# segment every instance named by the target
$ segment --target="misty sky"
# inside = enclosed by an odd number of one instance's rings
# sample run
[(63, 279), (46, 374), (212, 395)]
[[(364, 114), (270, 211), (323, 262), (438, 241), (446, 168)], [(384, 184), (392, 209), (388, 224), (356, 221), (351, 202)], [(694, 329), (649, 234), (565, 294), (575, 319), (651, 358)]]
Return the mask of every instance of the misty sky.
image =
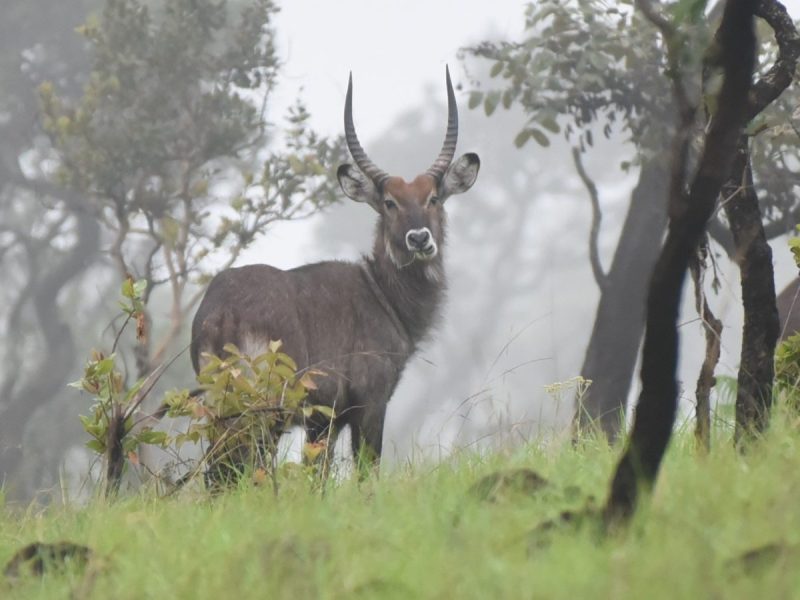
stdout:
[(275, 23), (278, 31), (278, 51), (284, 63), (275, 100), (273, 120), (292, 102), (300, 87), (312, 113), (314, 128), (326, 134), (340, 134), (342, 129), (342, 114), (348, 73), (353, 70), (355, 95), (354, 104), (359, 135), (366, 142), (378, 135), (404, 110), (422, 104), (426, 86), (439, 85), (444, 90), (444, 64), (449, 64), (455, 85), (463, 78), (457, 56), (458, 49), (488, 36), (517, 39), (523, 28), (525, 3), (518, 0), (496, 0), (489, 2), (478, 0), (382, 0), (378, 2), (363, 0), (340, 0), (336, 2), (320, 2), (316, 0), (292, 0), (283, 2)]

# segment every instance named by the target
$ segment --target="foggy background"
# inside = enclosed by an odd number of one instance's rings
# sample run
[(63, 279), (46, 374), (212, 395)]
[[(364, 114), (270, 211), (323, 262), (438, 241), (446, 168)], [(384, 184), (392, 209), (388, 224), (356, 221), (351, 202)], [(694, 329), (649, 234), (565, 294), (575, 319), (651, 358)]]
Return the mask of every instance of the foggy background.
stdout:
[[(458, 57), (458, 48), (487, 39), (517, 39), (524, 28), (524, 3), (510, 0), (442, 2), (341, 0), (335, 3), (295, 0), (283, 2), (274, 23), (282, 65), (267, 117), (279, 135), (287, 107), (300, 95), (309, 109), (312, 128), (326, 135), (340, 135), (348, 72), (354, 77), (354, 117), (360, 140), (374, 162), (387, 171), (410, 179), (427, 168), (440, 150), (446, 123), (444, 69), (449, 64), (460, 109), (458, 153), (478, 152), (482, 169), (473, 189), (448, 201), (449, 235), (444, 252), (449, 283), (448, 298), (438, 330), (410, 363), (389, 407), (384, 438), (384, 468), (425, 458), (438, 459), (459, 448), (512, 446), (535, 440), (551, 440), (566, 431), (573, 414), (573, 390), (565, 389), (561, 395), (546, 392), (544, 386), (578, 376), (599, 295), (588, 261), (588, 238), (591, 216), (588, 196), (574, 169), (567, 142), (555, 135), (549, 148), (530, 143), (518, 150), (512, 141), (526, 119), (516, 105), (487, 117), (481, 108), (466, 108), (470, 78), (486, 80), (489, 65)], [(368, 206), (351, 202), (342, 195), (340, 202), (307, 220), (276, 224), (237, 261), (237, 265), (262, 262), (285, 268), (326, 259), (354, 260), (371, 249), (375, 214)], [(66, 387), (40, 409), (25, 431), (26, 492), (80, 482), (92, 457), (76, 415), (87, 410), (89, 399)], [(598, 141), (585, 158), (585, 166), (597, 184), (603, 212), (600, 247), (603, 264), (608, 266), (637, 175), (620, 171), (619, 164), (633, 155), (632, 148), (614, 138)], [(119, 283), (100, 267), (72, 293), (79, 346), (70, 380), (78, 379), (88, 351), (103, 344), (100, 336), (115, 312)], [(708, 299), (725, 326), (718, 373), (736, 376), (741, 332), (741, 310), (738, 269), (720, 255), (721, 293)], [(689, 410), (703, 351), (703, 334), (688, 286), (683, 311), (681, 362), (683, 410)], [(776, 287), (780, 290), (796, 272), (784, 238), (771, 241), (776, 265)], [(187, 354), (170, 368), (170, 385), (191, 387), (192, 375)], [(67, 37), (85, 15), (54, 21)], [(14, 285), (13, 265), (3, 261), (3, 280)], [(92, 328), (77, 324), (91, 314), (95, 320)], [(8, 364), (0, 366), (0, 381), (9, 377)], [(21, 32), (29, 36), (34, 48), (38, 31)], [(153, 315), (167, 320), (167, 306)], [(188, 326), (179, 345), (188, 344)]]

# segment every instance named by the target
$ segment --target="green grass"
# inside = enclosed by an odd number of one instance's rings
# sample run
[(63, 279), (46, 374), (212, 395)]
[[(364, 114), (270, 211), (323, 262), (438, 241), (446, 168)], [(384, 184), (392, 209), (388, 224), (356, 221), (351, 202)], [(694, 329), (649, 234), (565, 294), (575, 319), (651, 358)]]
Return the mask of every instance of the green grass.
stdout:
[[(707, 458), (695, 454), (690, 434), (680, 434), (673, 443), (652, 499), (627, 532), (602, 540), (591, 525), (553, 530), (546, 539), (530, 532), (564, 510), (581, 508), (591, 495), (601, 504), (619, 451), (599, 444), (545, 450), (529, 447), (500, 455), (482, 456), (463, 454), (437, 465), (423, 465), (382, 475), (381, 480), (340, 482), (321, 498), (302, 480), (285, 480), (277, 499), (268, 486), (243, 488), (212, 499), (197, 491), (165, 499), (144, 495), (109, 503), (98, 501), (85, 508), (5, 509), (0, 524), (0, 566), (27, 542), (68, 540), (90, 546), (96, 554), (87, 569), (24, 577), (14, 583), (0, 580), (0, 598), (57, 598), (140, 599), (159, 598), (571, 598), (800, 598), (800, 435), (780, 425), (746, 457), (737, 456), (723, 439)], [(517, 467), (531, 468), (550, 480), (550, 485), (533, 495), (510, 492), (491, 502), (475, 499), (468, 489), (485, 474)], [(736, 558), (749, 550), (777, 542), (786, 546), (775, 558), (744, 573)]]

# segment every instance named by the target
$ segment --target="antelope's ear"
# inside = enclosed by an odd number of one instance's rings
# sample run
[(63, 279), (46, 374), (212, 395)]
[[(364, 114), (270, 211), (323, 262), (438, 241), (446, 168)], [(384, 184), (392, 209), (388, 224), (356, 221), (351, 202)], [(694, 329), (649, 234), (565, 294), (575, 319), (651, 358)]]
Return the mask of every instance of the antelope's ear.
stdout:
[(473, 153), (468, 153), (461, 156), (450, 165), (445, 174), (440, 185), (440, 198), (445, 199), (449, 196), (465, 192), (471, 188), (477, 178), (480, 166), (480, 160), (477, 154)]
[(346, 163), (339, 166), (337, 173), (337, 177), (341, 188), (347, 197), (355, 201), (367, 203), (379, 212), (379, 192), (372, 180), (351, 164)]

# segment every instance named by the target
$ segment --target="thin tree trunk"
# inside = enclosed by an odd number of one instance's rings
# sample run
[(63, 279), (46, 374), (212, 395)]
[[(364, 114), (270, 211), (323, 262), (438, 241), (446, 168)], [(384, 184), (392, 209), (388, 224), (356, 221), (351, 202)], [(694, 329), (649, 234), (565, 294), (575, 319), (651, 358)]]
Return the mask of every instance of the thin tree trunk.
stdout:
[(632, 194), (631, 201), (611, 266), (606, 276), (596, 313), (593, 328), (580, 374), (592, 382), (576, 411), (574, 423), (577, 432), (595, 427), (613, 441), (623, 428), (626, 404), (644, 328), (648, 278), (657, 259), (667, 221), (666, 205), (668, 184), (668, 167), (663, 161), (651, 161), (643, 165), (638, 183)]
[(696, 309), (700, 317), (705, 331), (706, 353), (697, 381), (695, 394), (696, 402), (696, 418), (695, 437), (699, 448), (704, 451), (709, 451), (711, 446), (711, 413), (710, 398), (711, 390), (715, 383), (714, 373), (720, 357), (723, 324), (711, 311), (704, 293), (703, 282), (704, 259), (699, 252), (707, 253), (707, 239), (690, 261), (690, 268), (695, 288), (695, 299)]
[(125, 434), (125, 420), (121, 407), (116, 405), (111, 408), (112, 413), (110, 419), (106, 439), (106, 466), (105, 497), (108, 498), (116, 497), (121, 487), (126, 457), (123, 448), (123, 441)]
[(757, 436), (767, 428), (772, 400), (772, 387), (774, 376), (774, 354), (780, 331), (772, 262), (772, 253), (764, 232), (757, 196), (753, 187), (747, 137), (739, 139), (736, 158), (731, 176), (723, 189), (724, 207), (731, 229), (736, 250), (735, 257), (740, 269), (744, 320), (736, 406), (735, 444), (740, 447)]

